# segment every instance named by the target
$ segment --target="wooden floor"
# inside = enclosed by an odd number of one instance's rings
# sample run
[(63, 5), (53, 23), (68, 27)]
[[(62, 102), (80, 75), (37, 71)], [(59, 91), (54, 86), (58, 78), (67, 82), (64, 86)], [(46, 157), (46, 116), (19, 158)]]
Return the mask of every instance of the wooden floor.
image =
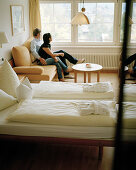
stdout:
[[(113, 159), (114, 149), (113, 147), (104, 147), (102, 160), (98, 160), (98, 147), (94, 147), (65, 145), (60, 145), (41, 143), (26, 143), (20, 142), (22, 143), (4, 141), (4, 142), (0, 141), (0, 170), (111, 170), (112, 168), (112, 163)], [(111, 81), (112, 84), (115, 92), (116, 98), (118, 95), (118, 77), (117, 73), (101, 73), (100, 77), (100, 81)], [(82, 74), (78, 74), (78, 82), (83, 82), (83, 78)], [(96, 81), (96, 74), (92, 75), (92, 82)], [(74, 80), (72, 79), (66, 79), (66, 81), (70, 82), (74, 82)]]
[(39, 143), (40, 144), (32, 143), (26, 143), (20, 142), (22, 143), (12, 142), (0, 142), (0, 169), (3, 170), (111, 170), (112, 168), (112, 161), (114, 148), (104, 148), (104, 153), (103, 158), (102, 160), (98, 160), (98, 148), (96, 147), (76, 146), (66, 145), (55, 145)]

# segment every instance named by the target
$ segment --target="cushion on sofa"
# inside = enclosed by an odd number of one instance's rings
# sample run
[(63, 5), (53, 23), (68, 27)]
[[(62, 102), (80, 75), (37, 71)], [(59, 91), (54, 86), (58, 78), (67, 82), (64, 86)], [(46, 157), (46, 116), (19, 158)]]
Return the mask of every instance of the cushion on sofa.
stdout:
[(32, 54), (30, 50), (31, 40), (32, 42), (33, 38), (34, 37), (30, 38), (26, 41), (24, 42), (23, 46), (24, 46), (29, 50), (30, 54), (31, 62), (33, 63), (36, 59)]
[(12, 53), (14, 60), (15, 66), (30, 66), (31, 64), (31, 60), (29, 50), (24, 46), (17, 46), (12, 48)]
[(40, 66), (21, 66), (19, 67), (15, 67), (13, 68), (16, 73), (21, 74), (42, 74), (44, 72), (44, 68)]
[(23, 46), (25, 46), (30, 52), (30, 44), (33, 39), (34, 38), (32, 38), (28, 39), (28, 40), (24, 42)]

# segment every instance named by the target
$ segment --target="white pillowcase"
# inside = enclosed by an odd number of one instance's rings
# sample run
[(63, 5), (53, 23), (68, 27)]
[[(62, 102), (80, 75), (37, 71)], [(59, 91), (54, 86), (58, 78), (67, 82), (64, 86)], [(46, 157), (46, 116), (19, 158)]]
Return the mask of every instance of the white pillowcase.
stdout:
[(33, 93), (32, 94), (32, 89), (29, 79), (26, 77), (24, 81), (21, 83), (20, 84), (17, 88), (16, 91), (17, 100), (20, 101), (23, 99), (32, 99)]
[(16, 89), (19, 85), (20, 83), (19, 79), (17, 75), (9, 63), (5, 58), (4, 61), (0, 68), (0, 89), (1, 89), (6, 92), (6, 93), (15, 97), (16, 97)]
[(0, 88), (0, 110), (2, 110), (16, 103), (17, 103), (17, 101), (13, 96), (9, 95), (2, 90)]

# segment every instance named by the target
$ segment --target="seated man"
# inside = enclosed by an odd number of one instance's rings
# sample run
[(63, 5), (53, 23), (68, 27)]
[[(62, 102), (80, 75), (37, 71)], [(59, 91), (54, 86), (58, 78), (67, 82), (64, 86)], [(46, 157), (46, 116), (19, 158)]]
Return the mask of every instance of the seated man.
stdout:
[(135, 62), (132, 70), (129, 70), (130, 75), (134, 77), (136, 77), (136, 53), (127, 58), (125, 62), (125, 66), (129, 65), (130, 64), (135, 60)]
[[(42, 45), (42, 43), (40, 39), (40, 36), (41, 30), (37, 28), (35, 30), (34, 28), (33, 34), (34, 38), (31, 42), (31, 51), (33, 55), (37, 60), (39, 64), (41, 63), (42, 65), (46, 65), (45, 59), (40, 57), (38, 53), (39, 50), (41, 45)], [(65, 54), (64, 55), (63, 57), (61, 56), (59, 56), (60, 59), (67, 67), (66, 58), (70, 63), (75, 64), (83, 63), (85, 61), (84, 59), (78, 60), (64, 51), (62, 49), (61, 51), (57, 51), (56, 53), (60, 52)], [(65, 77), (69, 78), (70, 77), (68, 72), (64, 72), (64, 77), (67, 78)]]

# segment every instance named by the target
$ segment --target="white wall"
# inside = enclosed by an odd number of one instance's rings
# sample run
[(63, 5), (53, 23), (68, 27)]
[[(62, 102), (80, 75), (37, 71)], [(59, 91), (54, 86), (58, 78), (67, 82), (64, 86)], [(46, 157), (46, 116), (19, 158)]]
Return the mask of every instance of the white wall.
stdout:
[[(0, 32), (5, 32), (7, 35), (9, 42), (10, 43), (4, 44), (3, 43), (2, 48), (0, 48), (0, 57), (3, 57), (8, 59), (8, 61), (11, 57), (11, 50), (13, 46), (21, 45), (24, 42), (28, 39), (29, 35), (29, 0), (0, 0)], [(24, 7), (24, 17), (25, 31), (19, 34), (12, 36), (11, 22), (10, 9), (10, 5), (23, 5)]]

